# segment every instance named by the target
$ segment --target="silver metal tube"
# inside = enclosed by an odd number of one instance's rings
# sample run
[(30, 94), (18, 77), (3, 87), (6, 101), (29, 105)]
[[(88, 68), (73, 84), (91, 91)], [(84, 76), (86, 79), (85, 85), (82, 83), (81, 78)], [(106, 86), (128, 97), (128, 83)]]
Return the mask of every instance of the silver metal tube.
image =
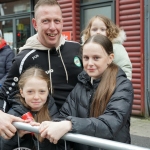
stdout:
[[(149, 148), (147, 148), (136, 146), (129, 144), (127, 144), (119, 142), (108, 140), (95, 137), (79, 134), (68, 133), (64, 135), (61, 139), (78, 143), (83, 144), (90, 146), (101, 148), (112, 150), (122, 150), (120, 149), (127, 150), (150, 150)], [(26, 130), (32, 132), (39, 133), (38, 127), (29, 125), (30, 124), (19, 122), (14, 122), (13, 124), (17, 129)]]

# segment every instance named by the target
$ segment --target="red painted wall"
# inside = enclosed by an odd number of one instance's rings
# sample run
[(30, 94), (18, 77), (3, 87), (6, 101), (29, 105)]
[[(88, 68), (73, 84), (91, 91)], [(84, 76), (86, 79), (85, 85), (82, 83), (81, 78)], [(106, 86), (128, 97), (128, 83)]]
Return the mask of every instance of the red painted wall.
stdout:
[(131, 60), (133, 69), (132, 74), (132, 81), (134, 89), (134, 100), (132, 110), (132, 114), (135, 115), (139, 115), (143, 116), (144, 114), (145, 109), (144, 106), (144, 80), (144, 9), (144, 4), (143, 0), (116, 0), (116, 23), (125, 30), (127, 36), (127, 40), (125, 41), (124, 45), (128, 53)]
[(80, 42), (80, 0), (58, 0), (59, 3), (61, 7), (63, 15), (64, 26), (63, 27), (63, 31), (71, 31), (71, 40)]

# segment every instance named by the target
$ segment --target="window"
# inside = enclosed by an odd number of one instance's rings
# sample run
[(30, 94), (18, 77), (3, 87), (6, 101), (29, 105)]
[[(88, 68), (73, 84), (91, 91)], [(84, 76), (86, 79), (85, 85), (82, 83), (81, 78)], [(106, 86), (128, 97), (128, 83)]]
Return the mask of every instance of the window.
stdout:
[(114, 21), (115, 19), (114, 15), (115, 17), (114, 11), (115, 9), (114, 0), (92, 0), (94, 1), (88, 0), (82, 0), (81, 3), (81, 28), (80, 26), (81, 31), (83, 30), (90, 19), (91, 18), (96, 15), (100, 15), (98, 14), (104, 15)]
[(0, 4), (0, 16), (2, 16), (10, 14), (15, 14), (25, 12), (30, 12), (31, 10), (31, 9), (30, 5), (31, 7), (30, 0), (22, 0), (20, 1), (13, 1), (8, 3), (4, 3)]

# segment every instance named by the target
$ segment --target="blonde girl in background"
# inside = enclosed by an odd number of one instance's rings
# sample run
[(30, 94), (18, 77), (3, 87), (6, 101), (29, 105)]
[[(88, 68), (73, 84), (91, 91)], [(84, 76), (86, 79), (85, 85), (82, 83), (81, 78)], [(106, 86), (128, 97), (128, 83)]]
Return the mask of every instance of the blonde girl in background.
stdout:
[(96, 34), (101, 34), (108, 37), (108, 38), (113, 44), (114, 59), (113, 62), (119, 66), (125, 73), (128, 79), (131, 80), (132, 78), (132, 65), (130, 59), (126, 50), (124, 46), (122, 45), (123, 43), (126, 39), (126, 35), (124, 31), (116, 25), (108, 18), (104, 16), (100, 15), (95, 15), (97, 16), (92, 17), (88, 23), (85, 29), (82, 31), (82, 35), (81, 40), (82, 40), (82, 44), (91, 36), (95, 35)]

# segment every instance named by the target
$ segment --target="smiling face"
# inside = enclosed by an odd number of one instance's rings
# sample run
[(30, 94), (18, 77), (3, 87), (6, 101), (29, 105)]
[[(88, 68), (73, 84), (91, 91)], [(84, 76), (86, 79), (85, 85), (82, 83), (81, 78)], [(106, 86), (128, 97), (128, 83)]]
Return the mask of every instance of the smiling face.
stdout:
[(38, 39), (41, 44), (49, 48), (56, 47), (59, 45), (61, 35), (63, 26), (62, 15), (62, 13), (59, 6), (55, 5), (49, 6), (51, 5), (42, 5), (36, 10), (35, 17), (36, 18), (32, 19), (32, 22), (35, 29), (38, 33)]
[(96, 18), (92, 23), (90, 30), (90, 36), (96, 35), (97, 34), (101, 34), (105, 36), (107, 36), (106, 30), (107, 28), (104, 22), (98, 18)]
[(106, 52), (103, 47), (96, 43), (88, 43), (83, 46), (83, 63), (84, 69), (87, 73), (88, 75), (94, 79), (96, 79), (100, 78), (102, 74), (106, 69), (111, 62), (113, 61), (114, 55), (113, 53), (109, 55)]
[(46, 103), (49, 92), (48, 90), (48, 86), (46, 81), (39, 78), (34, 77), (30, 77), (32, 78), (27, 79), (23, 87), (23, 89), (20, 89), (20, 93), (21, 95), (25, 100), (26, 104), (30, 106), (32, 111), (38, 111), (42, 108), (45, 103)]

